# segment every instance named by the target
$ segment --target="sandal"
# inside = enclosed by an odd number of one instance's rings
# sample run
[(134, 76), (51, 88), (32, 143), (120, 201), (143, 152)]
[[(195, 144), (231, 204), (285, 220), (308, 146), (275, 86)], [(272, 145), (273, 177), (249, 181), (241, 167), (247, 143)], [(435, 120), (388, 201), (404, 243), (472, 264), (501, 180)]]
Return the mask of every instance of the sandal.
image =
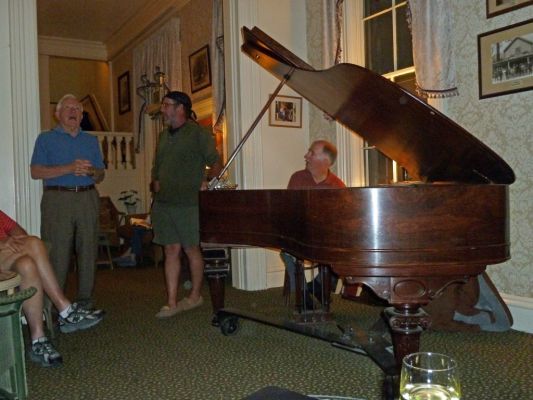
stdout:
[(160, 310), (159, 312), (155, 314), (156, 318), (164, 319), (165, 318), (169, 318), (174, 316), (179, 312), (178, 307), (174, 307), (172, 308), (167, 305), (164, 305)]
[(177, 312), (179, 312), (188, 311), (201, 306), (203, 303), (203, 297), (200, 296), (197, 301), (194, 302), (189, 299), (191, 298), (184, 298), (180, 301), (178, 303), (176, 308)]

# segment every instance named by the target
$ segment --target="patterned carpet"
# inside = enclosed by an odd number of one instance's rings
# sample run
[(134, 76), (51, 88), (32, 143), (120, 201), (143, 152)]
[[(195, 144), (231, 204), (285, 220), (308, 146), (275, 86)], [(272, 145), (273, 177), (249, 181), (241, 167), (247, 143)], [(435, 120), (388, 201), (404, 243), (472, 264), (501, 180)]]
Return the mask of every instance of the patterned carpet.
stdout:
[[(211, 311), (207, 288), (204, 294), (206, 301), (201, 308), (167, 320), (158, 320), (153, 316), (165, 301), (162, 268), (132, 268), (98, 271), (96, 294), (97, 305), (107, 311), (106, 319), (95, 329), (68, 335), (59, 333), (56, 343), (64, 358), (64, 365), (56, 369), (43, 369), (28, 362), (29, 400), (84, 399), (241, 399), (266, 386), (278, 386), (302, 393), (376, 400), (381, 398), (382, 372), (370, 359), (332, 346), (325, 342), (249, 321), (242, 321), (240, 330), (235, 336), (226, 336), (210, 325)], [(459, 362), (464, 399), (530, 399), (533, 352), (533, 335), (512, 331), (504, 333), (453, 333), (427, 332), (423, 335), (421, 349), (449, 354)], [(245, 308), (278, 315), (287, 314), (280, 288), (249, 293), (227, 287), (227, 306)], [(362, 327), (370, 327), (382, 309), (341, 300), (335, 296), (333, 310), (339, 321)]]

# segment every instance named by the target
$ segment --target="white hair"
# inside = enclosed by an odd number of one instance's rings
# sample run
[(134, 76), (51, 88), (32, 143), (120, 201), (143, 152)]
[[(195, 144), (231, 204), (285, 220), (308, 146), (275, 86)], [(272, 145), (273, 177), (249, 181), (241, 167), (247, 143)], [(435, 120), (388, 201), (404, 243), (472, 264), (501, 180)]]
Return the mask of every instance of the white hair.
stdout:
[(79, 102), (80, 106), (80, 111), (83, 112), (83, 105), (78, 101), (77, 97), (72, 94), (65, 94), (58, 102), (56, 106), (56, 112), (58, 112), (60, 111), (62, 107), (64, 102), (69, 99), (73, 99)]

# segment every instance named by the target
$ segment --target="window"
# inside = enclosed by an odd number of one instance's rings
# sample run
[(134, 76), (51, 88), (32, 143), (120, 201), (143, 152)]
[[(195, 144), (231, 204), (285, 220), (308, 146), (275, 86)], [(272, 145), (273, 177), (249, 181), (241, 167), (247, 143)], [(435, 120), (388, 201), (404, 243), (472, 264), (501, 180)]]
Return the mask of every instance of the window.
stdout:
[[(406, 15), (407, 9), (407, 3), (403, 0), (364, 0), (363, 22), (364, 26), (365, 58), (365, 67), (378, 73), (395, 82), (415, 95), (415, 73), (413, 65), (411, 34), (408, 27)], [(365, 158), (366, 184), (370, 186), (381, 184), (387, 184), (408, 179), (406, 171), (389, 158), (382, 154), (379, 150), (367, 145)]]

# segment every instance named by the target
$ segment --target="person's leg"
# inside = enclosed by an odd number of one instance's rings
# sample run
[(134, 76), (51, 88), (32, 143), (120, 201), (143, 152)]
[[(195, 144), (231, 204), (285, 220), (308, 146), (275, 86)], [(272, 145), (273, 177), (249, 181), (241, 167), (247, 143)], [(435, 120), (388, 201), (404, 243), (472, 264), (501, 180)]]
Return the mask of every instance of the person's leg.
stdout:
[[(30, 255), (26, 254), (27, 246), (26, 240), (21, 251), (15, 253), (7, 248), (0, 252), (0, 270), (12, 270), (18, 273), (21, 278), (21, 289), (32, 287), (38, 290), (33, 296), (23, 302), (22, 306), (26, 320), (30, 329), (31, 346), (28, 350), (29, 358), (34, 362), (39, 364), (44, 367), (58, 366), (62, 364), (62, 357), (53, 346), (45, 335), (43, 325), (42, 313), (43, 301), (43, 287), (35, 261)], [(32, 240), (35, 242), (39, 239)]]
[(59, 312), (63, 311), (70, 305), (70, 301), (65, 296), (56, 279), (55, 274), (49, 259), (47, 250), (42, 240), (33, 236), (28, 236), (24, 248), (25, 253), (29, 255), (34, 262), (44, 292)]
[(296, 263), (296, 258), (288, 253), (281, 251), (280, 256), (285, 265), (286, 270), (289, 278), (289, 282), (290, 292), (294, 292), (295, 290), (295, 285)]
[(59, 287), (64, 291), (67, 276), (70, 265), (72, 252), (72, 241), (74, 228), (71, 222), (71, 213), (72, 207), (70, 197), (73, 193), (54, 191), (44, 191), (41, 203), (41, 239), (45, 242), (50, 245), (49, 254), (50, 262), (53, 267)]
[(88, 308), (91, 308), (94, 284), (98, 244), (99, 218), (99, 199), (97, 191), (92, 190), (87, 192), (75, 193), (74, 196), (79, 200), (75, 209), (76, 233), (76, 250), (78, 265), (78, 278), (79, 282), (78, 289), (78, 301), (82, 304), (86, 304)]
[(143, 259), (143, 240), (144, 236), (147, 231), (147, 229), (143, 227), (139, 226), (133, 226), (133, 235), (131, 239), (131, 250), (135, 256), (138, 263)]
[(189, 299), (192, 303), (196, 303), (201, 297), (201, 291), (203, 279), (204, 269), (204, 263), (203, 256), (201, 251), (200, 246), (184, 247), (184, 250), (187, 256), (188, 257), (191, 275), (192, 287), (191, 291), (189, 295)]
[(167, 306), (171, 309), (175, 309), (177, 305), (178, 285), (181, 268), (180, 254), (181, 248), (181, 244), (177, 243), (164, 246), (165, 260), (164, 265), (166, 285), (167, 295)]
[(43, 310), (43, 290), (40, 277), (34, 260), (29, 255), (25, 255), (18, 258), (13, 265), (12, 270), (18, 273), (21, 277), (21, 283), (20, 288), (25, 289), (31, 287), (37, 288), (37, 292), (31, 297), (23, 302), (22, 307), (29, 327), (31, 339), (34, 340), (44, 336), (43, 319), (42, 308)]

